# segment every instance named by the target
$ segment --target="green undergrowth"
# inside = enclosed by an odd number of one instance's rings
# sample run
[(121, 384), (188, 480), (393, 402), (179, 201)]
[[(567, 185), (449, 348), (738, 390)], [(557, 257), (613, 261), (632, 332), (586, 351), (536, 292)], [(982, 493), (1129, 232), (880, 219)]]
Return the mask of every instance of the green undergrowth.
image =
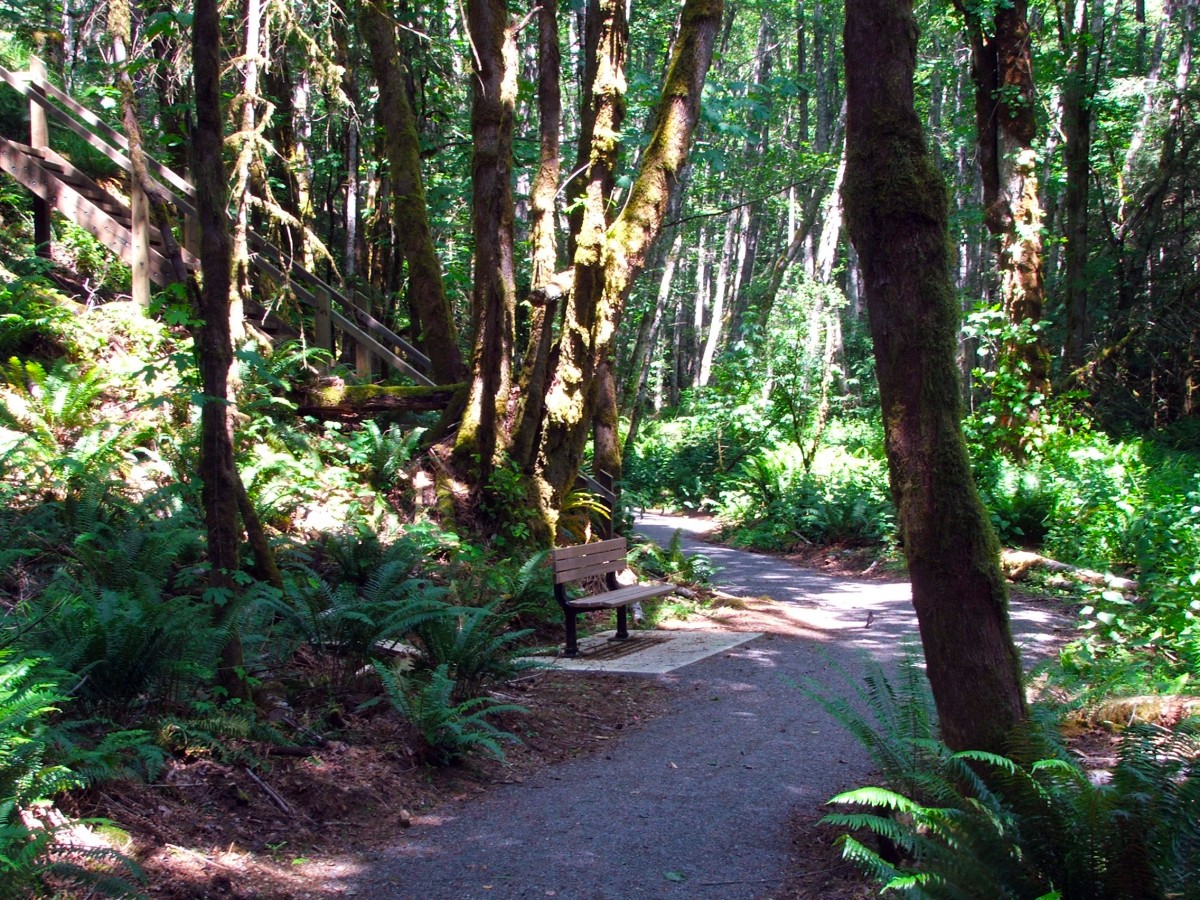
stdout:
[(1007, 755), (974, 751), (952, 752), (939, 740), (929, 687), (915, 656), (909, 654), (894, 677), (869, 664), (862, 682), (847, 678), (851, 700), (809, 687), (810, 694), (863, 745), (877, 768), (879, 782), (835, 795), (823, 822), (837, 830), (843, 854), (879, 883), (884, 892), (918, 898), (982, 897), (1109, 898), (1198, 896), (1194, 878), (1200, 847), (1200, 723), (1189, 718), (1170, 727), (1136, 726), (1122, 733), (1115, 760), (1092, 772), (1060, 737), (1052, 710), (1038, 708), (1028, 725), (1012, 737)]
[[(1109, 692), (1178, 689), (1200, 671), (1200, 459), (1181, 431), (1122, 440), (1102, 433), (1066, 406), (1050, 407), (1022, 434), (1019, 458), (1005, 451), (994, 438), (987, 421), (993, 414), (987, 406), (967, 421), (977, 485), (1001, 542), (1079, 567), (1132, 579), (1137, 587), (1125, 592), (1079, 583), (1065, 595), (1079, 610), (1078, 634), (1063, 654), (1063, 679), (1081, 688), (1089, 681)], [(647, 437), (629, 466), (630, 494), (639, 501), (679, 507), (703, 507), (722, 520), (722, 538), (736, 547), (783, 552), (812, 547), (858, 548), (885, 560), (900, 552), (880, 424), (853, 417), (828, 423), (818, 447), (786, 441), (765, 427), (736, 454), (724, 452), (700, 415), (681, 417), (647, 428)]]
[[(64, 792), (114, 779), (157, 779), (174, 761), (200, 758), (261, 767), (270, 747), (307, 745), (314, 736), (345, 737), (340, 711), (374, 703), (405, 722), (416, 758), (430, 765), (456, 765), (477, 752), (500, 757), (512, 736), (499, 725), (522, 711), (492, 697), (498, 686), (528, 671), (531, 650), (563, 634), (545, 552), (531, 552), (515, 533), (487, 542), (443, 528), (427, 513), (412, 482), (421, 462), (419, 425), (373, 422), (344, 427), (298, 418), (291, 398), (322, 357), (293, 344), (266, 351), (248, 345), (237, 352), (237, 463), (251, 502), (266, 527), (283, 577), (282, 589), (258, 578), (247, 546), (231, 592), (211, 587), (199, 482), (198, 382), (190, 340), (182, 330), (127, 306), (111, 305), (86, 314), (86, 334), (71, 307), (39, 281), (11, 282), (0, 300), (0, 452), (0, 884), (17, 892), (51, 891), (91, 871), (94, 891), (121, 894), (138, 875), (116, 852), (66, 855), (54, 830), (32, 826), (29, 810), (54, 805)], [(222, 649), (235, 639), (244, 651), (244, 679), (255, 703), (228, 697), (217, 679)], [(283, 722), (268, 722), (262, 712), (289, 700), (291, 712)], [(176, 316), (168, 296), (155, 308), (167, 322)], [(679, 553), (662, 558), (660, 568), (687, 565)]]

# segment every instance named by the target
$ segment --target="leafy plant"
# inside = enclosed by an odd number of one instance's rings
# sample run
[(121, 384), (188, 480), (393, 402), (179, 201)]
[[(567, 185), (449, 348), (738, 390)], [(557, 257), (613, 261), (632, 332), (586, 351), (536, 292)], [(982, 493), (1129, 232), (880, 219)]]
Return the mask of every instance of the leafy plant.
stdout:
[(349, 580), (334, 584), (311, 572), (305, 582), (298, 582), (296, 586), (304, 592), (297, 602), (272, 601), (267, 604), (301, 640), (306, 641), (332, 663), (330, 677), (335, 686), (343, 686), (379, 652), (380, 646), (398, 642), (423, 625), (435, 620), (454, 618), (459, 611), (442, 600), (445, 590), (411, 574), (411, 564), (406, 560), (394, 559), (380, 565), (362, 586)]
[(110, 850), (66, 848), (58, 843), (62, 827), (36, 821), (30, 811), (60, 792), (85, 785), (85, 779), (63, 766), (47, 761), (50, 747), (48, 719), (65, 699), (54, 680), (41, 673), (45, 665), (33, 658), (18, 659), (7, 653), (0, 653), (0, 897), (20, 897), (40, 888), (48, 875), (60, 882), (82, 883), (111, 895), (132, 893), (130, 883), (109, 870), (115, 864), (135, 876), (140, 874), (132, 862)]
[(378, 491), (385, 493), (395, 487), (403, 472), (403, 468), (412, 458), (419, 444), (423, 429), (410, 429), (406, 431), (394, 423), (383, 430), (375, 420), (366, 420), (360, 428), (347, 437), (348, 461), (352, 468), (362, 473), (370, 485)]
[(217, 704), (207, 701), (197, 701), (190, 706), (188, 714), (164, 717), (159, 723), (156, 740), (163, 747), (186, 756), (209, 755), (225, 763), (254, 761), (255, 754), (243, 745), (250, 740), (276, 746), (286, 746), (290, 742), (269, 723), (262, 720), (253, 710), (233, 701), (227, 704)]
[(434, 668), (444, 667), (455, 683), (456, 699), (476, 694), (486, 682), (508, 680), (519, 672), (537, 666), (536, 662), (520, 658), (516, 643), (533, 632), (531, 628), (509, 632), (506, 618), (498, 613), (499, 600), (485, 606), (462, 608), (455, 611), (455, 615), (430, 618), (414, 627), (415, 638), (425, 664)]
[(210, 678), (228, 631), (212, 624), (211, 609), (193, 596), (166, 597), (137, 591), (88, 586), (64, 576), (54, 582), (36, 603), (23, 610), (23, 617), (29, 624), (23, 642), (42, 651), (77, 679), (72, 692), (88, 708), (122, 709), (139, 700), (165, 701), (184, 688)]
[(714, 570), (711, 561), (702, 554), (684, 552), (682, 542), (682, 531), (675, 530), (665, 550), (653, 541), (645, 540), (639, 541), (630, 546), (628, 553), (629, 561), (646, 570), (649, 574), (661, 578), (672, 578), (683, 582), (695, 584), (707, 584)]
[(0, 287), (0, 358), (44, 359), (56, 356), (73, 347), (71, 333), (76, 318), (64, 305), (57, 302), (48, 283), (38, 275), (22, 276)]
[(895, 512), (887, 488), (887, 476), (881, 460), (853, 457), (833, 447), (821, 452), (811, 469), (799, 447), (784, 445), (751, 455), (740, 465), (738, 477), (721, 497), (718, 508), (722, 517), (733, 523), (733, 542), (766, 549), (789, 549), (799, 543), (859, 542), (876, 544), (889, 542), (895, 534)]
[(411, 724), (422, 741), (431, 760), (442, 765), (455, 761), (474, 749), (482, 749), (498, 759), (504, 760), (502, 742), (520, 743), (516, 736), (497, 727), (488, 718), (505, 713), (525, 713), (525, 708), (515, 705), (498, 703), (487, 697), (476, 697), (460, 702), (455, 700), (455, 680), (449, 676), (449, 666), (443, 663), (433, 670), (428, 681), (424, 683), (399, 674), (377, 661), (374, 666), (384, 686), (387, 698), (398, 712)]
[(3, 379), (7, 387), (0, 396), (0, 423), (32, 435), (38, 442), (50, 447), (62, 446), (79, 428), (91, 424), (93, 407), (108, 385), (103, 374), (97, 367), (86, 371), (81, 366), (59, 359), (47, 370), (41, 363), (10, 358), (2, 367)]
[(188, 686), (206, 680), (236, 619), (228, 616), (224, 625), (215, 625), (210, 604), (192, 591), (200, 577), (201, 539), (195, 522), (186, 517), (158, 518), (117, 502), (90, 502), (91, 494), (86, 492), (78, 503), (53, 504), (64, 540), (63, 557), (48, 582), (14, 610), (11, 618), (21, 633), (21, 644), (53, 659), (58, 668), (77, 679), (72, 693), (87, 708), (119, 709), (150, 696), (161, 702)]
[(1200, 735), (1193, 721), (1169, 733), (1163, 729), (1133, 729), (1122, 742), (1119, 759), (1109, 783), (1091, 777), (1060, 743), (1053, 729), (1035, 720), (1012, 740), (1012, 758), (979, 751), (952, 752), (936, 738), (929, 697), (913, 656), (901, 664), (901, 684), (897, 687), (875, 666), (857, 696), (867, 709), (842, 700), (818, 697), (819, 702), (857, 737), (880, 767), (885, 787), (863, 787), (834, 796), (829, 803), (856, 808), (827, 815), (825, 823), (875, 835), (884, 845), (873, 849), (851, 833), (838, 837), (844, 853), (888, 889), (913, 897), (1009, 896), (1014, 897), (1113, 898), (1188, 895), (1200, 844)]

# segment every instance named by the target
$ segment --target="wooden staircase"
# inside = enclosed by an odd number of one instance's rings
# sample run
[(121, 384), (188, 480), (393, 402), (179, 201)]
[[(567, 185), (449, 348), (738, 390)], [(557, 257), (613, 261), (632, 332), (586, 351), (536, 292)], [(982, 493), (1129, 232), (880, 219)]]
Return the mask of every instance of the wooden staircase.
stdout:
[[(47, 204), (85, 229), (132, 268), (138, 265), (134, 234), (133, 213), (128, 203), (105, 190), (49, 148), (37, 148), (0, 137), (0, 169), (17, 180)], [(148, 233), (145, 267), (148, 279), (161, 287), (177, 280), (171, 262), (162, 254), (162, 237)], [(185, 264), (193, 269), (199, 262), (189, 251), (183, 250)]]
[[(0, 66), (0, 79), (30, 101), (30, 144), (24, 144), (0, 136), (0, 169), (35, 194), (35, 234), (41, 244), (49, 242), (51, 209), (80, 225), (131, 268), (135, 298), (148, 303), (150, 282), (163, 287), (179, 280), (173, 264), (164, 251), (162, 236), (150, 226), (147, 205), (132, 172), (128, 140), (47, 80), (42, 65), (34, 60), (28, 73), (13, 73)], [(360, 355), (360, 366), (370, 370), (369, 354), (422, 385), (432, 387), (430, 359), (369, 314), (370, 301), (358, 292), (344, 293), (303, 268), (259, 234), (250, 231), (251, 264), (314, 310), (315, 344), (332, 351), (338, 336), (368, 352)], [(106, 190), (49, 147), (48, 119), (65, 126), (131, 176), (129, 199)], [(173, 204), (185, 223), (196, 221), (195, 190), (186, 179), (149, 157), (146, 164), (156, 189)], [(184, 267), (190, 272), (198, 270), (198, 257), (181, 246)], [(185, 234), (193, 231), (186, 223)]]

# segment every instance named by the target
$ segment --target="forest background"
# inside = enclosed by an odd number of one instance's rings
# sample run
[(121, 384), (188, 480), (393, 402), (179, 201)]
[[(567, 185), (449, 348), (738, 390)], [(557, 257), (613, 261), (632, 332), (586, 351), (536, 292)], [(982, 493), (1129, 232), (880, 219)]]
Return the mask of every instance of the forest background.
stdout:
[[(844, 220), (848, 140), (842, 4), (807, 1), (636, 7), (604, 2), (514, 10), (494, 1), (458, 8), (246, 2), (234, 8), (63, 4), (0, 9), (3, 64), (15, 72), (42, 56), (52, 80), (199, 185), (204, 288), (163, 290), (145, 311), (120, 302), (131, 277), (86, 231), (60, 218), (39, 248), (27, 193), (8, 179), (0, 186), (7, 273), (4, 300), (5, 684), (12, 686), (13, 734), (40, 736), (4, 795), (23, 803), (74, 777), (43, 765), (47, 709), (62, 698), (106, 726), (59, 759), (73, 767), (157, 765), (168, 751), (139, 717), (204, 715), (280, 681), (301, 646), (330, 653), (330, 682), (345, 688), (382, 641), (420, 634), (418, 673), (382, 682), (409, 720), (434, 706), (446, 722), (469, 719), (488, 679), (507, 671), (514, 626), (553, 618), (547, 587), (536, 579), (537, 548), (587, 538), (600, 501), (576, 482), (582, 469), (614, 478), (624, 510), (657, 504), (716, 513), (734, 542), (774, 552), (827, 544), (899, 556), (904, 544), (891, 490), (864, 281)], [(1079, 627), (1053, 678), (1072, 703), (1114, 694), (1184, 691), (1199, 664), (1200, 494), (1196, 483), (1197, 83), (1191, 60), (1196, 3), (1110, 0), (976, 3), (917, 3), (916, 108), (933, 162), (947, 182), (952, 291), (963, 322), (956, 362), (975, 481), (999, 540), (1084, 570)], [(414, 405), (416, 393), (349, 338), (325, 333), (285, 279), (265, 278), (251, 267), (250, 228), (328, 282), (355, 290), (368, 313), (421, 351), (449, 409), (374, 415), (366, 404)], [(128, 194), (129, 179), (72, 134), (54, 130), (51, 143), (94, 178)], [(434, 757), (496, 742), (481, 716), (474, 731), (427, 723), (422, 736)], [(8, 90), (0, 98), (0, 127), (11, 140), (28, 139), (28, 104)]]

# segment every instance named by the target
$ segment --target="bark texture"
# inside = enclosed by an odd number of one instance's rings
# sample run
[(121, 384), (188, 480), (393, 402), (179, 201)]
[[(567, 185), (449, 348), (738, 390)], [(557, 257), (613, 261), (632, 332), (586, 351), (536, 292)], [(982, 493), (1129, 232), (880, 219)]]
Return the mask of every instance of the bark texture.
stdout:
[(462, 380), (466, 373), (460, 350), (451, 307), (444, 289), (441, 265), (434, 246), (420, 165), (420, 145), (415, 119), (407, 94), (392, 19), (377, 2), (364, 3), (360, 13), (360, 30), (369, 47), (373, 71), (379, 90), (377, 113), (388, 169), (394, 215), (401, 226), (395, 230), (408, 268), (409, 296), (413, 310), (419, 318), (422, 348), (431, 361), (433, 380), (440, 384), (451, 384)]
[[(1038, 196), (1037, 157), (1032, 145), (1036, 134), (1036, 112), (1030, 35), (1026, 0), (997, 5), (991, 20), (986, 22), (962, 0), (954, 0), (965, 19), (971, 40), (978, 157), (983, 186), (985, 221), (994, 243), (1001, 300), (1011, 323), (1040, 322), (1045, 299), (1042, 234), (1042, 210)], [(1005, 349), (1024, 371), (1028, 388), (1044, 394), (1049, 392), (1049, 355), (1034, 333)]]
[(951, 277), (946, 188), (927, 150), (912, 98), (917, 31), (910, 0), (847, 0), (844, 36), (848, 101), (845, 206), (850, 233), (861, 261), (878, 374), (891, 479), (930, 679), (946, 743), (953, 748), (1004, 751), (1006, 737), (1026, 716), (1018, 654), (1012, 642), (1005, 588), (998, 561), (998, 545), (974, 485), (960, 423), (959, 381), (955, 361), (958, 315)]
[[(233, 605), (236, 588), (234, 576), (239, 567), (240, 529), (238, 519), (239, 483), (235, 463), (228, 399), (230, 369), (233, 357), (230, 327), (232, 248), (226, 211), (228, 181), (222, 160), (223, 136), (220, 102), (220, 18), (215, 0), (196, 0), (193, 23), (193, 68), (196, 121), (193, 137), (193, 169), (197, 191), (197, 210), (201, 233), (200, 256), (204, 282), (196, 297), (200, 321), (196, 342), (203, 394), (199, 472), (201, 480), (212, 588), (224, 599), (224, 607), (213, 611), (219, 621)], [(234, 633), (221, 656), (220, 682), (233, 695), (248, 699), (250, 691), (239, 673), (243, 665), (241, 641)]]
[[(605, 233), (600, 261), (604, 281), (589, 313), (590, 327), (573, 340), (562, 340), (560, 359), (548, 394), (545, 427), (540, 457), (541, 497), (546, 512), (558, 509), (579, 470), (595, 406), (594, 387), (596, 367), (611, 356), (616, 323), (634, 281), (646, 265), (648, 255), (661, 230), (670, 199), (678, 189), (699, 116), (701, 96), (723, 10), (722, 0), (688, 0), (682, 12), (680, 29), (655, 117), (655, 124), (639, 170), (622, 213)], [(576, 253), (576, 290), (578, 294), (580, 253)]]
[(474, 51), (472, 126), (474, 145), (472, 165), (475, 266), (473, 307), (474, 343), (471, 386), (454, 453), (461, 466), (478, 466), (476, 485), (486, 485), (498, 451), (504, 449), (501, 435), (512, 378), (515, 308), (513, 241), (512, 151), (514, 107), (517, 91), (516, 46), (504, 0), (470, 0), (467, 5), (468, 27)]
[[(557, 245), (555, 237), (555, 206), (561, 172), (560, 136), (562, 113), (560, 77), (561, 55), (558, 40), (558, 13), (556, 0), (543, 0), (537, 11), (539, 72), (538, 95), (540, 142), (539, 165), (531, 196), (530, 240), (532, 253), (531, 294), (544, 296), (557, 271)], [(532, 307), (528, 340), (518, 381), (520, 393), (510, 452), (518, 467), (527, 474), (533, 473), (545, 404), (545, 390), (550, 371), (557, 301), (547, 298)]]
[(1061, 42), (1068, 55), (1068, 71), (1063, 90), (1061, 126), (1064, 138), (1065, 189), (1064, 204), (1064, 302), (1066, 314), (1066, 332), (1063, 351), (1064, 362), (1071, 368), (1083, 362), (1085, 347), (1091, 336), (1087, 275), (1086, 271), (1089, 252), (1087, 220), (1091, 173), (1089, 167), (1092, 123), (1091, 100), (1092, 89), (1089, 83), (1089, 19), (1088, 0), (1076, 0), (1067, 8), (1071, 19), (1060, 21)]

